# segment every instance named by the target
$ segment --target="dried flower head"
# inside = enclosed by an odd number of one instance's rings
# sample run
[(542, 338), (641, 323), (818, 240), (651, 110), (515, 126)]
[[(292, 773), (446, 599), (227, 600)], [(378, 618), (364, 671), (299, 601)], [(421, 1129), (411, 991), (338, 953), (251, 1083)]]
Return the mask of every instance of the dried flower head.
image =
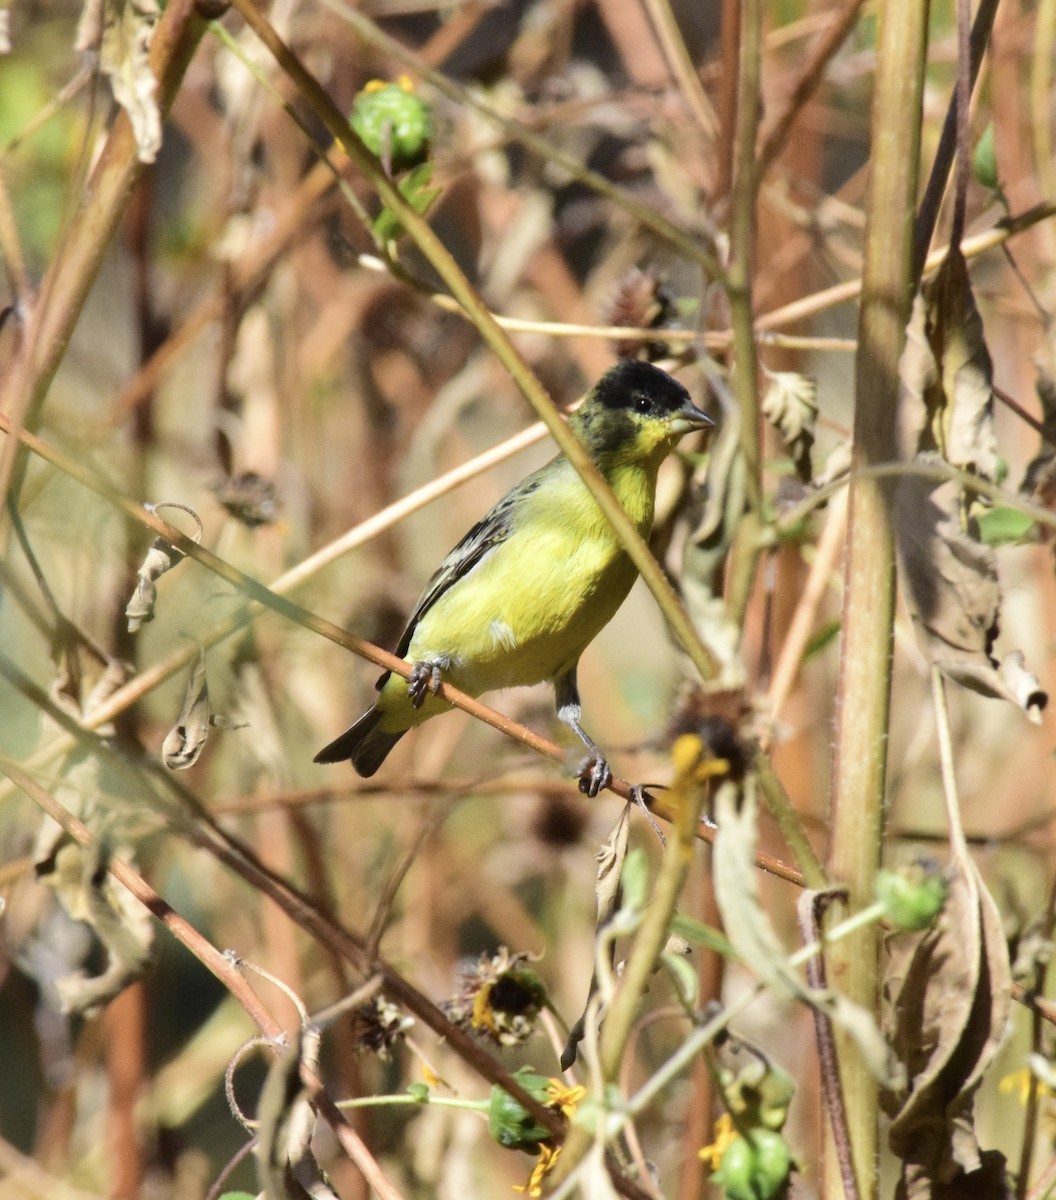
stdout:
[(359, 1051), (377, 1054), (381, 1059), (388, 1059), (393, 1046), (403, 1039), (406, 1032), (414, 1023), (412, 1018), (396, 1005), (381, 996), (376, 997), (352, 1012), (352, 1024), (354, 1044)]
[(473, 969), (462, 974), (458, 994), (446, 1002), (445, 1011), (454, 1024), (464, 1028), (470, 1028), (502, 1045), (514, 1045), (523, 1042), (534, 1032), (536, 1019), (547, 1002), (546, 990), (537, 973), (529, 966), (530, 956), (524, 952), (511, 954), (504, 946), (493, 956), (483, 955)]

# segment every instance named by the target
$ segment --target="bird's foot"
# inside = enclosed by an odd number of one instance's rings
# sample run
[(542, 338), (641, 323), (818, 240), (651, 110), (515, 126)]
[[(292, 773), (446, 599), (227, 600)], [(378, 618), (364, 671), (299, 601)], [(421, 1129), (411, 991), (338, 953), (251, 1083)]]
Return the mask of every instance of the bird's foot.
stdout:
[(442, 664), (437, 661), (420, 661), (415, 663), (408, 681), (408, 692), (412, 705), (416, 709), (420, 708), (424, 702), (429, 692), (436, 694), (439, 690), (442, 680)]
[(612, 772), (606, 760), (598, 753), (593, 753), (581, 762), (578, 771), (579, 777), (579, 791), (591, 798), (596, 797), (599, 792), (608, 786), (612, 779)]

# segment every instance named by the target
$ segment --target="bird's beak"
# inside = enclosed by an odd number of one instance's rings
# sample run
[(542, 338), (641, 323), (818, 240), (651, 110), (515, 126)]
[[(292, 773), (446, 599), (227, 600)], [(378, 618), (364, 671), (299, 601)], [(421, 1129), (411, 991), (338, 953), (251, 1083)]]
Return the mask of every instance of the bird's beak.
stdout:
[(714, 428), (715, 422), (707, 414), (688, 401), (675, 413), (671, 424), (673, 431), (679, 434), (684, 434), (697, 430)]

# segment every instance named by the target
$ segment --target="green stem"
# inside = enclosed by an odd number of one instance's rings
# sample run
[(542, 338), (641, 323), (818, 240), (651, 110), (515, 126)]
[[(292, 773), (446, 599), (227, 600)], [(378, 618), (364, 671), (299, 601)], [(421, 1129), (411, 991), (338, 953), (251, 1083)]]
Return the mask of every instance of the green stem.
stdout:
[(730, 260), (727, 276), (727, 290), (733, 339), (733, 385), (739, 408), (740, 449), (744, 459), (747, 510), (738, 527), (731, 553), (727, 599), (728, 612), (733, 623), (742, 629), (761, 553), (762, 511), (762, 479), (758, 382), (752, 294), (757, 187), (757, 143), (760, 103), (762, 19), (760, 0), (741, 0), (735, 154), (730, 223)]
[[(670, 925), (695, 856), (696, 831), (701, 809), (710, 789), (706, 784), (686, 788), (681, 800), (656, 885), (631, 949), (616, 991), (605, 1014), (598, 1045), (599, 1070), (603, 1087), (607, 1090), (617, 1080), (641, 1001), (649, 985), (670, 931)], [(596, 1134), (582, 1125), (572, 1125), (553, 1178), (555, 1184), (570, 1177), (588, 1153)]]
[[(894, 460), (898, 370), (911, 298), (913, 219), (917, 190), (928, 5), (917, 0), (890, 0), (881, 7), (876, 80), (871, 121), (872, 164), (866, 206), (866, 232), (851, 468), (856, 471)], [(870, 475), (855, 474), (851, 487), (831, 798), (830, 876), (847, 887), (851, 908), (871, 902), (881, 852), (894, 609), (894, 544), (885, 485)], [(866, 1200), (877, 1195), (878, 1086), (851, 1039), (839, 1028), (835, 1032), (859, 1193)], [(839, 943), (829, 958), (828, 972), (850, 999), (874, 1014), (878, 1008), (878, 935), (874, 925)], [(838, 1159), (830, 1136), (826, 1141), (825, 1176), (829, 1195), (838, 1195), (841, 1185)]]

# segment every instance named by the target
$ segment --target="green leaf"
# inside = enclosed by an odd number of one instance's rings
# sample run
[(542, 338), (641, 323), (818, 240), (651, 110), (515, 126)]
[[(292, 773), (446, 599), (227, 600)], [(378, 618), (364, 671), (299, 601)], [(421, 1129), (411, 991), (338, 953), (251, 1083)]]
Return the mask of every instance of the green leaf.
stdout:
[(676, 914), (671, 921), (671, 931), (692, 943), (703, 946), (727, 957), (736, 959), (737, 955), (731, 942), (718, 930), (683, 914)]
[(666, 952), (661, 955), (661, 961), (671, 976), (681, 1003), (690, 1009), (696, 1004), (699, 993), (699, 979), (694, 965), (682, 954)]
[(1035, 523), (1031, 517), (1015, 508), (1001, 506), (982, 512), (976, 519), (980, 541), (987, 545), (1020, 544), (1032, 541)]
[(648, 891), (648, 863), (645, 851), (638, 846), (628, 854), (624, 863), (621, 875), (622, 899), (621, 907), (624, 911), (639, 912), (646, 906)]
[(984, 131), (976, 145), (972, 159), (972, 170), (977, 181), (985, 187), (993, 191), (998, 190), (1000, 186), (996, 159), (994, 127), (991, 122)]
[(841, 619), (833, 618), (821, 626), (808, 641), (803, 653), (803, 660), (805, 661), (820, 653), (838, 637), (841, 627)]
[[(432, 162), (423, 162), (397, 183), (399, 191), (419, 216), (426, 213), (440, 193), (441, 188), (429, 186), (432, 178)], [(402, 225), (390, 208), (384, 207), (371, 225), (376, 237), (383, 242), (394, 241), (402, 232)]]

